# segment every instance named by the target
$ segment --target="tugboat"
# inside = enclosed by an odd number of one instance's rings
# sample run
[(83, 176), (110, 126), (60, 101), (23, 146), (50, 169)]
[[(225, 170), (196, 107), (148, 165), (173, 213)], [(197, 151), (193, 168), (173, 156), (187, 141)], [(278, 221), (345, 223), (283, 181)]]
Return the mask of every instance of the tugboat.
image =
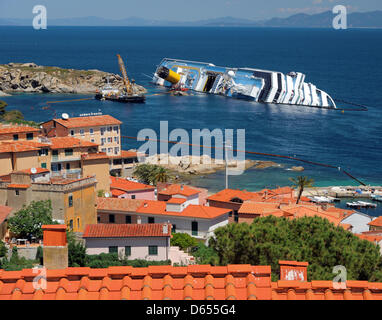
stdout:
[(107, 84), (101, 90), (96, 92), (95, 98), (99, 100), (108, 100), (125, 103), (145, 103), (145, 95), (140, 93), (136, 93), (135, 83), (133, 79), (131, 83), (127, 75), (124, 63), (120, 55), (117, 54), (119, 66), (122, 73), (125, 89), (122, 93), (119, 89), (114, 89), (107, 80)]

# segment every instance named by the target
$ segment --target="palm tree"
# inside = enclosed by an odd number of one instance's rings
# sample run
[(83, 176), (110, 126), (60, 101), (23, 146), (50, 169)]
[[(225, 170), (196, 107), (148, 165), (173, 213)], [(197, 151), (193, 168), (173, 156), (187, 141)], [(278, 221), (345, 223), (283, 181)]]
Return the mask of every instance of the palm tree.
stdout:
[(293, 182), (295, 186), (299, 188), (298, 198), (297, 199), (296, 204), (298, 204), (300, 200), (301, 196), (303, 192), (304, 188), (311, 187), (313, 186), (314, 180), (309, 178), (305, 176), (299, 176), (296, 178), (289, 178), (289, 180)]
[(170, 174), (169, 176), (168, 170), (163, 167), (159, 167), (159, 165), (153, 173), (153, 179), (152, 179), (154, 184), (159, 183), (157, 182), (166, 183), (170, 178)]

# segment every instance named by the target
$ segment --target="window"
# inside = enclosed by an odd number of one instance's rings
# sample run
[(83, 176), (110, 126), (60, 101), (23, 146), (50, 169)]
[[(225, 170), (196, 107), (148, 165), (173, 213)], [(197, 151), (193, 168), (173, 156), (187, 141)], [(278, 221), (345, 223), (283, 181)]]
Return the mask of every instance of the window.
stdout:
[(41, 168), (47, 169), (45, 168), (47, 168), (47, 164), (45, 163), (41, 163)]
[(33, 140), (33, 133), (27, 133), (26, 135), (26, 139), (29, 140)]
[(101, 152), (106, 153), (106, 148), (102, 148), (101, 151)]
[(73, 149), (65, 149), (65, 156), (72, 156), (73, 154)]
[(114, 150), (114, 154), (117, 155), (119, 154), (119, 147), (115, 147)]
[(91, 139), (91, 142), (94, 143), (96, 141), (93, 139)]
[(73, 206), (73, 195), (69, 195), (68, 200), (68, 206), (71, 207)]
[(73, 220), (70, 220), (69, 225), (70, 230), (73, 230)]
[(131, 195), (131, 199), (136, 199), (136, 195)]
[(110, 127), (112, 126), (108, 127), (108, 132), (111, 132), (112, 131), (112, 127)]
[(238, 212), (236, 209), (234, 212), (234, 222), (238, 223), (239, 221), (239, 217)]
[(109, 253), (118, 253), (118, 247), (116, 246), (109, 246), (108, 250), (109, 248)]
[(66, 170), (70, 170), (70, 163), (66, 163)]
[(232, 217), (232, 211), (229, 212), (229, 217)]
[(77, 228), (80, 229), (80, 218), (77, 218)]
[(102, 136), (103, 134), (104, 136), (104, 134), (106, 130), (106, 128), (102, 127), (101, 127), (100, 131)]
[(176, 233), (176, 225), (174, 224), (172, 224), (172, 233)]
[(106, 138), (101, 138), (101, 145), (104, 145), (106, 142)]
[(92, 136), (94, 133), (94, 129), (92, 128), (90, 128), (89, 131)]
[(75, 135), (75, 131), (74, 130), (70, 130), (70, 135), (73, 136)]
[(97, 217), (97, 223), (100, 223), (100, 219), (101, 221), (99, 214)]
[(125, 256), (131, 256), (131, 246), (125, 246)]
[(119, 128), (118, 126), (114, 126), (114, 132), (115, 130), (118, 134)]
[(132, 222), (131, 216), (129, 215), (127, 215), (125, 219), (126, 224), (131, 224)]
[(19, 190), (15, 190), (16, 197), (17, 196), (19, 196), (20, 192), (19, 194)]
[(108, 137), (108, 143), (112, 143), (112, 137)]
[(19, 139), (18, 134), (14, 134), (13, 136), (13, 140), (16, 141)]
[(148, 247), (149, 251), (149, 255), (158, 255), (158, 246), (150, 246)]
[(40, 157), (41, 156), (47, 156), (49, 151), (47, 150), (49, 149), (41, 149), (38, 151)]
[(148, 217), (148, 223), (150, 224), (154, 224), (155, 222), (155, 221), (154, 217)]
[(197, 221), (193, 221), (192, 224), (192, 236), (197, 236), (198, 234), (198, 223)]
[(117, 143), (118, 143), (119, 140), (118, 137), (114, 137), (114, 142)]
[(108, 148), (108, 153), (112, 153), (113, 152), (113, 148)]
[(84, 129), (80, 129), (80, 133), (83, 137), (84, 133)]
[(109, 223), (115, 223), (115, 215), (113, 214), (109, 214)]

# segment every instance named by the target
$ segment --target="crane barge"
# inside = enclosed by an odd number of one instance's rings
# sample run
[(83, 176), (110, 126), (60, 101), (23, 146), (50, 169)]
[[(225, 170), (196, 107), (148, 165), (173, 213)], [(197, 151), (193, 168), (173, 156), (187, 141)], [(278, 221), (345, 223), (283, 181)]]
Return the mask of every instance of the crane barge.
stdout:
[(145, 103), (145, 95), (141, 93), (135, 92), (137, 91), (134, 85), (130, 80), (127, 74), (125, 66), (123, 60), (119, 54), (117, 54), (118, 62), (119, 66), (123, 79), (124, 86), (124, 90), (121, 91), (117, 89), (113, 89), (109, 83), (107, 85), (97, 92), (95, 98), (99, 100), (108, 100), (125, 103)]

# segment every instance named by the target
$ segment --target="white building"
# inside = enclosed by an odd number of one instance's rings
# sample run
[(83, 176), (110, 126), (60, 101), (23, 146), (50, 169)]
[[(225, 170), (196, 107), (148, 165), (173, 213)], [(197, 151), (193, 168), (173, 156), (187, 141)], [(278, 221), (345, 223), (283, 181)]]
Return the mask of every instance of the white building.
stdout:
[(368, 223), (372, 221), (373, 217), (363, 213), (355, 211), (355, 212), (349, 215), (341, 221), (341, 224), (348, 224), (352, 225), (352, 227), (351, 231), (356, 234), (363, 233), (361, 232), (369, 231), (369, 227)]

